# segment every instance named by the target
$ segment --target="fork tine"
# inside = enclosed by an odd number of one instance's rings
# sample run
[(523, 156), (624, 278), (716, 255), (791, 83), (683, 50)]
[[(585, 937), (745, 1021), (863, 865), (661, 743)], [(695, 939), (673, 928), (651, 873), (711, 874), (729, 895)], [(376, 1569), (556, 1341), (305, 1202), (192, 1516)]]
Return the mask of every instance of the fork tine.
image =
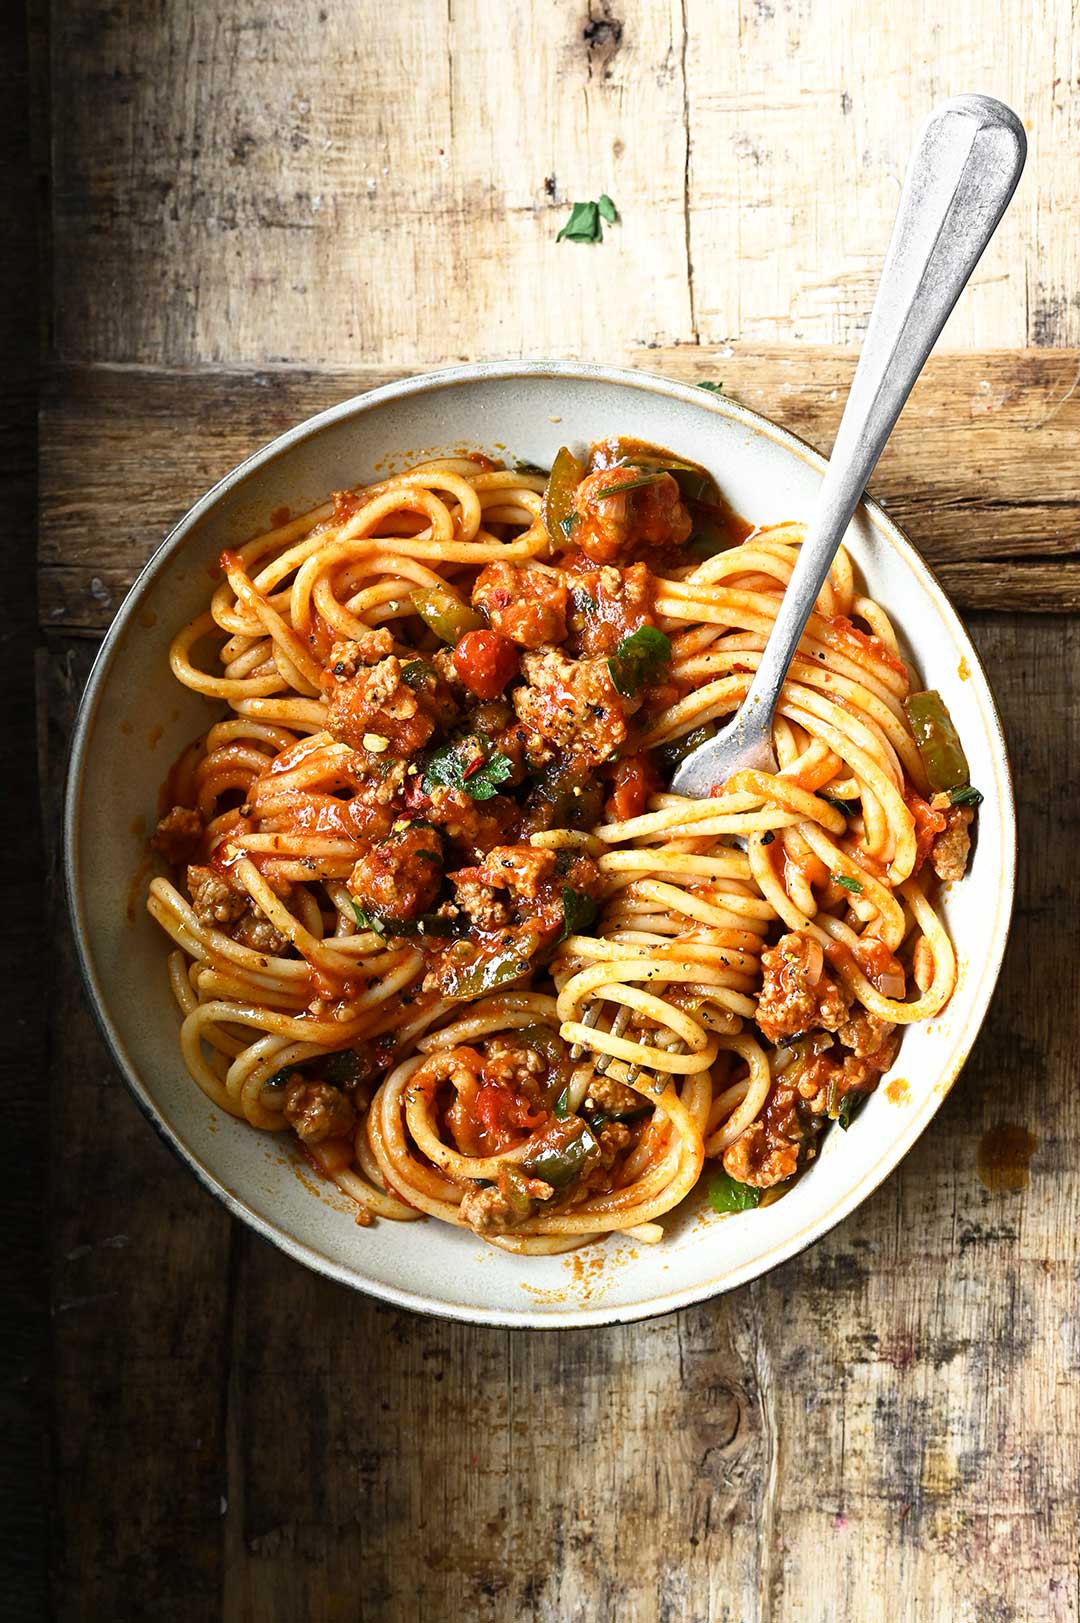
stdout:
[[(631, 1010), (623, 1004), (618, 1010), (610, 1028), (610, 1036), (621, 1037), (629, 1024), (631, 1016)], [(601, 1074), (606, 1074), (614, 1056), (606, 1053), (600, 1055), (595, 1062), (594, 1069)]]
[[(601, 1005), (598, 1001), (592, 1003), (582, 1016), (581, 1023), (589, 1027), (595, 1027), (600, 1017)], [(571, 1060), (577, 1062), (583, 1057), (586, 1051), (586, 1044), (579, 1041), (572, 1045), (570, 1052)]]

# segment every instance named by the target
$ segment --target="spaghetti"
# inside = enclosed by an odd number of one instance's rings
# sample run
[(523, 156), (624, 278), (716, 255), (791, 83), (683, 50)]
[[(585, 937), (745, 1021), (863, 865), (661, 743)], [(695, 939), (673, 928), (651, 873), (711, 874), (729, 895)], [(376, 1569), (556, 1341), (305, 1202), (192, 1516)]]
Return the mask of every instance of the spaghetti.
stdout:
[(615, 1230), (650, 1243), (711, 1162), (711, 1200), (722, 1211), (777, 1197), (809, 1162), (829, 1121), (843, 1124), (894, 1060), (901, 1027), (937, 1014), (955, 987), (956, 959), (933, 897), (935, 881), (964, 872), (974, 802), (962, 750), (937, 694), (914, 693), (885, 609), (860, 593), (847, 557), (838, 555), (783, 689), (775, 725), (777, 772), (742, 772), (700, 802), (666, 792), (674, 766), (738, 707), (752, 679), (798, 553), (802, 526), (740, 527), (704, 469), (639, 441), (607, 440), (581, 462), (564, 448), (549, 474), (465, 456), (442, 458), (334, 499), (221, 556), (222, 577), (206, 612), (177, 634), (170, 655), (174, 675), (222, 712), (172, 769), (154, 843), (173, 873), (151, 881), (147, 907), (176, 944), (169, 961), (185, 1065), (213, 1105), (265, 1131), (295, 1130), (308, 1156), (357, 1204), (359, 1221), (436, 1217), (519, 1253), (560, 1252)]

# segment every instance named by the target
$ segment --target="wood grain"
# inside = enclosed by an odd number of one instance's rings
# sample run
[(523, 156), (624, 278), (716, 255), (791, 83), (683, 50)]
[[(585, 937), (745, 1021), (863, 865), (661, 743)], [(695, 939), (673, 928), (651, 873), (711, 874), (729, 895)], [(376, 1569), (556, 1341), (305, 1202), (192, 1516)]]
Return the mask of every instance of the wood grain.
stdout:
[[(56, 0), (31, 12), (41, 134), (46, 375), (41, 416), (40, 616), (45, 635), (42, 744), (50, 851), (72, 715), (97, 643), (137, 569), (193, 499), (248, 452), (324, 405), (400, 374), (458, 360), (557, 354), (632, 363), (693, 382), (708, 378), (827, 450), (865, 323), (914, 127), (939, 97), (974, 88), (1006, 96), (1026, 119), (1032, 155), (1016, 201), (957, 311), (874, 482), (966, 612), (1003, 710), (1020, 794), (1021, 864), (1013, 943), (985, 1033), (933, 1126), (882, 1189), (814, 1249), (734, 1295), (642, 1326), (542, 1335), (460, 1327), (392, 1311), (307, 1273), (229, 1220), (160, 1145), (124, 1090), (81, 998), (62, 900), (52, 884), (48, 988), (27, 953), (10, 978), (33, 971), (4, 1061), (13, 1217), (24, 1223), (15, 1305), (28, 1311), (16, 1375), (31, 1399), (11, 1423), (43, 1430), (34, 1375), (42, 1125), (39, 1075), (49, 1026), (53, 1616), (63, 1623), (95, 1619), (533, 1623), (1080, 1623), (1079, 998), (1067, 934), (1080, 911), (1080, 617), (1080, 297), (1075, 288), (1080, 22), (1072, 0), (960, 0), (868, 8), (843, 0), (397, 0), (233, 0), (217, 8), (195, 0)], [(26, 602), (28, 452), (20, 436), (0, 442), (11, 526), (4, 576), (12, 603)], [(1038, 1137), (1027, 1188), (992, 1193), (976, 1169), (984, 1133), (1009, 1122)], [(34, 274), (25, 198), (3, 270), (7, 326), (30, 328)], [(9, 917), (33, 916), (41, 863), (13, 795)], [(595, 247), (554, 242), (572, 199), (611, 194), (621, 218)], [(22, 628), (6, 743), (14, 783), (27, 754), (29, 628)], [(11, 1541), (26, 1596), (43, 1524), (23, 1469)], [(16, 108), (21, 57), (4, 52), (5, 110)], [(21, 397), (23, 374), (6, 371), (3, 404)], [(26, 179), (26, 151), (1, 151)]]
[[(210, 485), (251, 451), (317, 410), (400, 374), (386, 370), (349, 372), (120, 369), (98, 367), (57, 370), (49, 380), (41, 416), (43, 449), (40, 608), (43, 625), (89, 631), (107, 627), (135, 573), (184, 511)], [(960, 607), (1039, 612), (1080, 608), (1080, 464), (1073, 453), (1080, 427), (1080, 352), (1029, 351), (1016, 355), (946, 355), (933, 358), (876, 473), (872, 490), (910, 532)], [(688, 381), (721, 380), (729, 392), (827, 451), (831, 443), (855, 363), (846, 350), (736, 350), (679, 350), (650, 351), (649, 370)]]
[[(500, 0), (397, 3), (235, 0), (223, 9), (188, 0), (131, 7), (67, 0), (54, 6), (56, 132), (53, 230), (60, 252), (54, 290), (57, 351), (69, 360), (417, 365), (526, 352), (621, 360), (653, 343), (855, 343), (866, 322), (914, 130), (938, 98), (963, 90), (988, 90), (1010, 99), (1027, 122), (1033, 155), (1018, 198), (951, 323), (947, 343), (963, 348), (1080, 343), (1073, 245), (1080, 222), (1073, 163), (1080, 118), (1077, 15), (1069, 0), (963, 0), (947, 7), (923, 0), (869, 18), (844, 0), (569, 0), (509, 7)], [(597, 247), (555, 243), (571, 199), (613, 195), (622, 218)]]
[[(1074, 762), (1080, 753), (1080, 627), (1075, 620), (998, 615), (973, 621), (1016, 751), (1023, 855), (1013, 944), (986, 1031), (938, 1118), (895, 1174), (846, 1224), (778, 1271), (731, 1296), (637, 1327), (543, 1335), (457, 1326), (389, 1310), (313, 1276), (235, 1226), (164, 1152), (120, 1085), (66, 970), (59, 1007), (56, 1100), (57, 1617), (222, 1617), (232, 1623), (441, 1618), (730, 1623), (857, 1618), (864, 1623), (1077, 1619), (1080, 1398), (1075, 1236), (1080, 1215), (1076, 978), (1064, 975), (1047, 994), (1047, 939), (1080, 909), (1080, 868), (1061, 857), (1080, 837)], [(1039, 1139), (1027, 1190), (992, 1194), (976, 1173), (981, 1135), (1002, 1122), (1025, 1124)], [(54, 709), (61, 730), (89, 658), (88, 642), (53, 639)]]

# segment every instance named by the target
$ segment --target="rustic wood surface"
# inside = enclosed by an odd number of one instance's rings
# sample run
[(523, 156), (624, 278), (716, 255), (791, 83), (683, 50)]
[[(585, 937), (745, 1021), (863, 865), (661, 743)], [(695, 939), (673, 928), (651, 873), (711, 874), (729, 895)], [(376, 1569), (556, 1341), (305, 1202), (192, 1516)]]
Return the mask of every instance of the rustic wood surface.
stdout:
[[(730, 1297), (635, 1327), (541, 1335), (456, 1326), (392, 1311), (307, 1273), (231, 1221), (164, 1151), (124, 1091), (82, 998), (59, 895), (52, 895), (52, 983), (26, 996), (51, 1029), (52, 1591), (56, 1618), (244, 1623), (562, 1620), (1080, 1621), (1080, 1376), (1078, 990), (1069, 955), (1078, 911), (1080, 298), (1075, 291), (1078, 22), (1070, 0), (864, 6), (841, 0), (531, 2), (242, 0), (101, 6), (94, 0), (54, 0), (50, 28), (33, 39), (46, 177), (41, 239), (50, 248), (41, 449), (42, 767), (50, 838), (73, 715), (97, 643), (133, 574), (176, 516), (240, 456), (312, 410), (402, 370), (497, 354), (572, 354), (716, 380), (827, 450), (868, 308), (912, 131), (937, 96), (971, 88), (1005, 94), (1028, 122), (1033, 155), (1016, 204), (949, 328), (955, 354), (934, 361), (874, 482), (961, 604), (996, 689), (1013, 749), (1022, 827), (1015, 937), (988, 1025), (954, 1092), (901, 1169), (846, 1223), (804, 1255)], [(569, 200), (611, 192), (623, 218), (595, 248), (553, 243)], [(992, 1165), (1012, 1126), (1034, 1135), (1030, 1169)], [(33, 1115), (24, 1110), (11, 1149), (33, 1182)]]

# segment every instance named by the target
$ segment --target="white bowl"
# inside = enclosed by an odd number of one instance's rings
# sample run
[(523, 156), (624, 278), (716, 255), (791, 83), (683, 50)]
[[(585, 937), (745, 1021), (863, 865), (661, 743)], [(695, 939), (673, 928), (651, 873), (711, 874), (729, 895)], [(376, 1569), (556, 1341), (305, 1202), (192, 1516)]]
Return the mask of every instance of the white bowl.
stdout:
[(830, 1131), (817, 1161), (784, 1199), (762, 1210), (718, 1218), (700, 1197), (667, 1223), (668, 1237), (656, 1248), (614, 1239), (565, 1257), (525, 1258), (504, 1254), (465, 1232), (431, 1221), (358, 1228), (351, 1202), (315, 1178), (282, 1140), (217, 1113), (185, 1072), (178, 1045), (178, 1015), (166, 977), (166, 938), (139, 905), (130, 923), (124, 905), (144, 852), (139, 830), (152, 825), (166, 767), (207, 724), (212, 708), (172, 679), (166, 653), (175, 630), (206, 607), (218, 553), (267, 527), (276, 508), (301, 512), (328, 493), (437, 452), (464, 445), (547, 466), (559, 446), (621, 434), (656, 442), (708, 465), (735, 510), (755, 523), (806, 517), (812, 507), (824, 460), (790, 434), (724, 396), (636, 372), (574, 364), (512, 362), (450, 369), (380, 388), (313, 417), (258, 452), (202, 497), (149, 561), (118, 614), (92, 672), (76, 727), (67, 792), (64, 858), (75, 932), (88, 991), (114, 1055), (139, 1105), (206, 1186), (235, 1214), (302, 1263), (399, 1305), (469, 1321), (561, 1327), (626, 1321), (662, 1313), (730, 1289), (793, 1255), (852, 1212), (894, 1168), (929, 1122), (952, 1085), (984, 1020), (1003, 955), (1014, 896), (1015, 821), (1007, 753), (992, 695), (974, 648), (939, 585), (907, 539), (876, 503), (866, 502), (846, 542), (869, 592), (884, 603), (926, 685), (941, 689), (962, 735), (975, 783), (985, 794), (971, 871), (944, 904), (959, 963), (959, 985), (942, 1016), (904, 1035), (898, 1063), (847, 1133)]

